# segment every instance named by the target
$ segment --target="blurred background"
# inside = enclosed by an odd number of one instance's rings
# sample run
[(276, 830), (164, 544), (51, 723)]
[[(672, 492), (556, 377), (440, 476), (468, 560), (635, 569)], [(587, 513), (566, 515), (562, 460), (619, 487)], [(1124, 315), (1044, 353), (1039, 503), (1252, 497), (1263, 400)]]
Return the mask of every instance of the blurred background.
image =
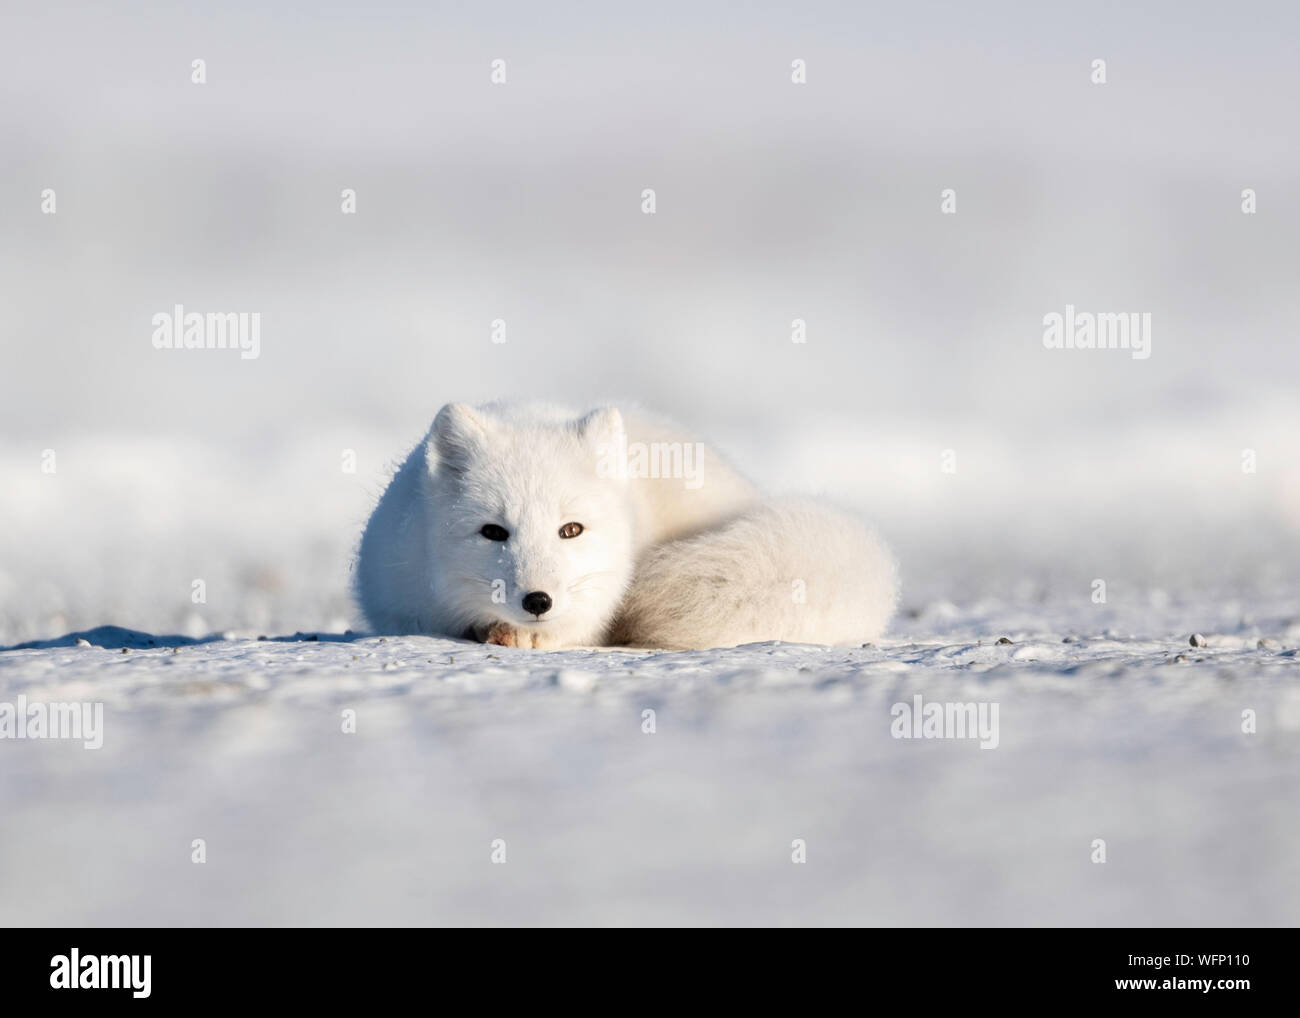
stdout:
[[(950, 605), (1050, 602), (1088, 622), (1092, 579), (1108, 580), (1107, 624), (1141, 630), (1185, 600), (1236, 615), (1293, 611), (1300, 551), (1300, 260), (1298, 8), (1287, 4), (818, 3), (496, 4), (252, 4), (241, 0), (198, 11), (186, 5), (5, 4), (0, 73), (0, 645), (110, 623), (159, 632), (341, 630), (357, 623), (347, 596), (352, 549), (390, 468), (421, 436), (441, 403), (524, 396), (574, 404), (635, 401), (691, 424), (767, 488), (821, 492), (870, 515), (896, 547), (904, 572), (903, 633), (932, 627)], [(1082, 310), (1152, 314), (1152, 355), (1044, 349), (1042, 317), (1070, 303)], [(261, 313), (261, 355), (153, 349), (151, 317), (173, 308)], [(942, 190), (955, 190), (957, 214), (940, 213)], [(657, 213), (641, 213), (643, 189), (656, 190)], [(791, 342), (792, 320), (807, 322), (807, 343)], [(491, 61), (505, 60), (506, 84), (491, 83)], [(1242, 214), (1245, 188), (1257, 192), (1258, 213)], [(793, 60), (805, 60), (807, 84), (791, 83)], [(43, 190), (56, 191), (57, 214), (41, 212)], [(341, 191), (351, 188), (357, 213), (341, 214)], [(1093, 60), (1106, 60), (1106, 84), (1092, 83)], [(206, 61), (206, 85), (190, 82), (196, 59)], [(491, 342), (493, 320), (506, 321), (506, 343)], [(1257, 472), (1242, 472), (1243, 449), (1256, 451)], [(206, 582), (206, 604), (191, 601), (194, 579)]]

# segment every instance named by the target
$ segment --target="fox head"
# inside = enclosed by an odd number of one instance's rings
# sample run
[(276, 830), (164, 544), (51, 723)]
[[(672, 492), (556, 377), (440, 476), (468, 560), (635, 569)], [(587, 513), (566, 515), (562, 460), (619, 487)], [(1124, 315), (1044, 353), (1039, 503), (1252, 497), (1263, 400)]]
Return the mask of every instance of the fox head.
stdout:
[(429, 535), (434, 591), (442, 615), (468, 636), (525, 646), (549, 647), (598, 643), (628, 587), (634, 560), (635, 522), (625, 479), (600, 469), (603, 452), (624, 442), (622, 415), (614, 408), (598, 409), (576, 419), (554, 409), (447, 406), (437, 414), (426, 444), (433, 526)]

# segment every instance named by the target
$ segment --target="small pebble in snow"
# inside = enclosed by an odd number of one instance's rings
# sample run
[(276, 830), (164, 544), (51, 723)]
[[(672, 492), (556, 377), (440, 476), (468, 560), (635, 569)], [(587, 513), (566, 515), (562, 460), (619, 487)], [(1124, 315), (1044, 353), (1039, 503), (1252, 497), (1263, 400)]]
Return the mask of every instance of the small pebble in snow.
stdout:
[(82, 638), (77, 638), (75, 644), (78, 647), (90, 647), (91, 645), (89, 641)]
[(1189, 645), (1195, 647), (1204, 647), (1208, 645), (1205, 637), (1198, 633), (1193, 633), (1189, 639)]
[(1068, 635), (1062, 639), (1062, 643), (1070, 644), (1079, 642), (1079, 637), (1072, 635)]
[(1184, 663), (1188, 660), (1187, 656), (1183, 654), (1180, 654), (1172, 659), (1172, 663)]
[(996, 643), (1000, 645), (1008, 645), (1012, 643), (1010, 639), (1004, 636), (999, 638)]
[(120, 650), (122, 654), (126, 654), (129, 653), (129, 648), (124, 647)]

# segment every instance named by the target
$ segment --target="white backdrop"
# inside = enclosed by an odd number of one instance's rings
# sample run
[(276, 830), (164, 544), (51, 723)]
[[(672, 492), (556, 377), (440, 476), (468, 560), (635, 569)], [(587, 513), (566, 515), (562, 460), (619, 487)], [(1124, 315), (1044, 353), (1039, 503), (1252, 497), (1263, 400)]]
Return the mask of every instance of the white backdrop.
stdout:
[[(0, 343), (0, 643), (109, 622), (156, 630), (344, 628), (348, 557), (390, 462), (406, 452), (444, 401), (528, 395), (577, 405), (632, 399), (691, 422), (769, 487), (821, 491), (865, 509), (899, 548), (908, 604), (1019, 593), (1086, 604), (1091, 579), (1107, 577), (1138, 628), (1151, 592), (1226, 591), (1243, 598), (1286, 581), (1300, 561), (1299, 249), (1296, 10), (1287, 5), (1156, 4), (1141, 12), (1083, 4), (1051, 11), (1034, 4), (668, 4), (616, 13), (594, 4), (299, 6), (233, 3), (205, 12), (141, 7), (132, 14), (20, 4), (0, 42)], [(150, 316), (179, 303), (193, 310), (260, 312), (262, 355), (152, 349)], [(1085, 310), (1152, 314), (1152, 356), (1044, 349), (1042, 317), (1070, 303)], [(342, 189), (356, 190), (357, 213), (340, 213)], [(191, 604), (193, 579), (207, 581), (207, 604)], [(1242, 449), (1256, 450), (1258, 472), (1242, 474)], [(656, 190), (657, 213), (641, 213), (642, 189)], [(790, 342), (793, 319), (807, 321), (807, 343)], [(192, 60), (205, 60), (207, 84), (191, 83)], [(492, 320), (507, 322), (507, 342), (490, 342)], [(793, 60), (806, 61), (807, 84), (791, 83)], [(1106, 84), (1091, 82), (1093, 59), (1106, 60)], [(494, 59), (506, 61), (506, 84), (489, 80)], [(1257, 213), (1240, 211), (1245, 188), (1257, 192)], [(939, 210), (946, 188), (956, 191), (956, 215)], [(41, 213), (44, 189), (56, 191), (57, 213)], [(954, 450), (957, 473), (941, 473), (942, 450)], [(42, 473), (44, 450), (56, 451), (57, 474)], [(343, 450), (356, 451), (357, 473), (342, 472)]]

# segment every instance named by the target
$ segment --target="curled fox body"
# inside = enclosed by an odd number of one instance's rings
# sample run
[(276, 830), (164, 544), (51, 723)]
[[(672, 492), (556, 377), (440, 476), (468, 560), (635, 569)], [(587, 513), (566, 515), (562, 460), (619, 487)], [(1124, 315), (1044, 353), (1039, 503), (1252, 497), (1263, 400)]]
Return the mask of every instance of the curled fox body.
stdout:
[(732, 646), (771, 640), (852, 645), (881, 635), (895, 609), (898, 583), (895, 561), (874, 532), (853, 516), (810, 499), (766, 499), (712, 450), (661, 421), (604, 407), (579, 416), (549, 405), (448, 405), (439, 412), (428, 434), (398, 469), (365, 528), (356, 565), (356, 596), (371, 630), (384, 634), (430, 634), (542, 649), (605, 644), (680, 649)]

